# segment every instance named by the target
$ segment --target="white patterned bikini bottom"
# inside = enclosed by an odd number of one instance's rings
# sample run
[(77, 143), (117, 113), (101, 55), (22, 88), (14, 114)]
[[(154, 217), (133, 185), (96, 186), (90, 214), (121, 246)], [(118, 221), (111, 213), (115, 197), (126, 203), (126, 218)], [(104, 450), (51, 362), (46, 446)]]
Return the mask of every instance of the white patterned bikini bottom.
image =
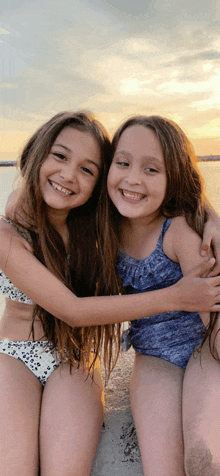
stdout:
[(0, 353), (13, 357), (23, 362), (38, 379), (44, 386), (46, 382), (50, 375), (57, 367), (61, 365), (60, 359), (56, 352), (51, 352), (50, 347), (47, 341), (13, 341), (6, 339), (2, 339), (4, 340), (0, 340)]

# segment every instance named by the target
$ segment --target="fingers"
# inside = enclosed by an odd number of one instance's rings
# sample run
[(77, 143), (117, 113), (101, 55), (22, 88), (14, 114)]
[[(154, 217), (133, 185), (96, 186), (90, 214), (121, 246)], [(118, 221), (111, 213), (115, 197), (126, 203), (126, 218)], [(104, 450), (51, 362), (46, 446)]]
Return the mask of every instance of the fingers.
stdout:
[(201, 245), (201, 249), (200, 253), (202, 257), (203, 257), (207, 256), (210, 251), (211, 241), (210, 244), (206, 243), (203, 242)]
[[(203, 239), (200, 252), (201, 256), (207, 256), (211, 249), (211, 245), (212, 245), (216, 261), (215, 267), (210, 274), (210, 276), (216, 275), (216, 274), (220, 273), (220, 230), (218, 227), (214, 226), (210, 226), (209, 221), (208, 219), (204, 229)], [(218, 219), (217, 226), (219, 223), (219, 217)]]
[(212, 271), (210, 271), (216, 275), (220, 273), (220, 242), (218, 237), (218, 240), (213, 240), (212, 242), (214, 249), (214, 253), (216, 261), (215, 265)]
[[(211, 277), (206, 278), (207, 285), (208, 284), (209, 284), (214, 287), (216, 287), (220, 286), (220, 276), (218, 275), (219, 276)], [(218, 290), (219, 291), (220, 293), (220, 290)]]
[(192, 270), (191, 270), (189, 274), (192, 276), (199, 277), (200, 277), (205, 273), (211, 270), (215, 263), (215, 258), (213, 257), (208, 260), (202, 263), (198, 266)]
[(216, 304), (212, 306), (210, 310), (212, 312), (220, 312), (220, 304)]
[(209, 229), (204, 228), (203, 240), (201, 245), (201, 249), (200, 253), (203, 257), (207, 256), (210, 251), (211, 247), (212, 235), (209, 230)]
[(208, 277), (212, 277), (216, 276), (220, 274), (220, 263), (219, 261), (219, 265), (216, 263), (212, 270), (208, 273)]
[(208, 281), (214, 285), (215, 290), (216, 294), (214, 296), (215, 304), (213, 304), (210, 308), (210, 312), (220, 312), (220, 289), (219, 280), (220, 276), (218, 276), (213, 278), (209, 278), (205, 281)]

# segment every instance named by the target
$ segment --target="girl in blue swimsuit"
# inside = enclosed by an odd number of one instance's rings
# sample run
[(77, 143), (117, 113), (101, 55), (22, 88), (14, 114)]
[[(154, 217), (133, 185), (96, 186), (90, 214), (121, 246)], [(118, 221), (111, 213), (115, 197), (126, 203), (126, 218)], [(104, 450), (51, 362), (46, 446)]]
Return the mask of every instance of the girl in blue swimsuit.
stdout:
[[(202, 199), (202, 189), (191, 146), (184, 133), (175, 123), (157, 116), (147, 117), (138, 116), (127, 120), (116, 133), (113, 139), (113, 148), (114, 154), (108, 177), (108, 190), (112, 203), (112, 214), (117, 221), (116, 234), (119, 240), (121, 249), (118, 260), (118, 271), (128, 292), (133, 294), (165, 288), (179, 281), (182, 276), (203, 260), (200, 254), (201, 240), (206, 214)], [(182, 418), (181, 403), (184, 371), (194, 350), (201, 342), (204, 336), (205, 328), (209, 321), (209, 313), (174, 311), (155, 314), (150, 317), (132, 321), (127, 337), (136, 352), (135, 360), (131, 382), (131, 406), (137, 433), (142, 458), (144, 474), (148, 476), (185, 476), (183, 453)]]

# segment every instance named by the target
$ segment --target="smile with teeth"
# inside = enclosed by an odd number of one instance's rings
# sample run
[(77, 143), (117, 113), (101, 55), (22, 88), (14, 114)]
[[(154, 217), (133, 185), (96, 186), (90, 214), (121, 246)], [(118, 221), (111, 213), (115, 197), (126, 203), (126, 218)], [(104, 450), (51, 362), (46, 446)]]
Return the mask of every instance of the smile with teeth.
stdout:
[(73, 193), (73, 192), (65, 188), (54, 182), (50, 180), (49, 181), (50, 185), (55, 189), (65, 194), (66, 195), (72, 195)]
[(143, 199), (146, 195), (135, 192), (127, 191), (122, 189), (121, 192), (124, 197), (130, 199), (137, 201), (139, 201)]

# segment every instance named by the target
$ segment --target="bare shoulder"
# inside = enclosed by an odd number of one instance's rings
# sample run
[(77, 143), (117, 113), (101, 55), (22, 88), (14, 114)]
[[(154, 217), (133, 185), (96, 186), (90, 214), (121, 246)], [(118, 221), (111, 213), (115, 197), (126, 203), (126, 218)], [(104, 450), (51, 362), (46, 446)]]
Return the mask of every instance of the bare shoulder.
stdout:
[(180, 246), (185, 248), (186, 246), (195, 244), (197, 246), (201, 243), (201, 239), (199, 235), (190, 227), (186, 220), (184, 216), (179, 216), (174, 218), (173, 217), (170, 227), (170, 232), (172, 235), (174, 240), (175, 246), (176, 247)]
[(1, 269), (4, 269), (4, 265), (6, 262), (8, 258), (11, 249), (17, 249), (19, 253), (19, 249), (24, 248), (31, 252), (32, 252), (32, 248), (30, 243), (26, 240), (14, 229), (12, 225), (5, 220), (4, 219), (0, 219), (0, 265)]
[(164, 241), (163, 245), (164, 251), (173, 261), (180, 262), (180, 256), (189, 254), (199, 252), (199, 248), (201, 243), (201, 239), (197, 233), (189, 226), (184, 216), (179, 216), (173, 218), (169, 227), (164, 237)]
[[(170, 231), (181, 239), (188, 235), (193, 236), (193, 235), (198, 236), (198, 234), (191, 228), (187, 222), (185, 217), (183, 216), (177, 216), (172, 219), (170, 227)], [(183, 235), (184, 233), (184, 237)]]
[[(183, 274), (197, 266), (205, 259), (201, 256), (200, 251), (202, 240), (200, 236), (190, 227), (184, 217), (177, 217), (172, 220), (170, 227), (172, 232), (171, 237), (172, 235), (173, 252), (175, 253), (176, 259), (180, 264)], [(209, 257), (212, 256), (211, 252)]]

